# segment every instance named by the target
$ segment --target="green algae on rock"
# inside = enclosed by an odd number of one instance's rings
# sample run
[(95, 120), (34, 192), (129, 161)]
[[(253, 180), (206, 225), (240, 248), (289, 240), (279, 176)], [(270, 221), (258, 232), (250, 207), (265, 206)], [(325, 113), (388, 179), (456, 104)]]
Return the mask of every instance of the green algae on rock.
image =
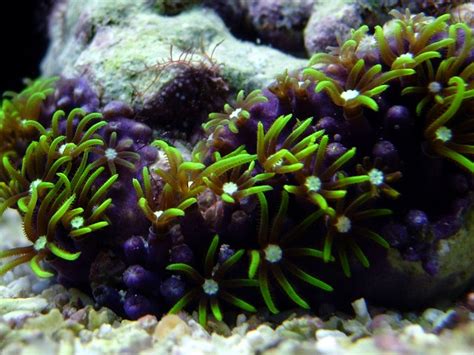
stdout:
[[(296, 69), (306, 65), (304, 60), (294, 58), (274, 49), (235, 39), (230, 33), (220, 18), (211, 10), (199, 7), (194, 8), (172, 17), (159, 15), (146, 5), (147, 1), (134, 2), (133, 6), (126, 6), (126, 2), (106, 1), (88, 3), (69, 1), (67, 6), (58, 10), (54, 15), (68, 20), (62, 29), (54, 26), (59, 26), (59, 18), (51, 30), (53, 43), (42, 64), (43, 74), (47, 76), (58, 74), (69, 76), (86, 76), (93, 88), (102, 93), (104, 101), (121, 100), (133, 105), (138, 99), (134, 94), (134, 90), (145, 94), (145, 102), (148, 95), (158, 92), (165, 84), (173, 80), (179, 73), (179, 65), (157, 73), (153, 68), (160, 61), (169, 59), (170, 46), (174, 47), (176, 59), (184, 52), (190, 52), (203, 45), (203, 53), (213, 53), (213, 58), (222, 68), (222, 76), (232, 88), (247, 90), (269, 84), (282, 68)], [(197, 50), (193, 57), (195, 61), (205, 60)], [(80, 43), (84, 36), (90, 37), (87, 43)], [(82, 17), (72, 17), (78, 12), (82, 13)], [(87, 32), (91, 28), (95, 29), (92, 34)], [(112, 17), (115, 21), (107, 22)]]

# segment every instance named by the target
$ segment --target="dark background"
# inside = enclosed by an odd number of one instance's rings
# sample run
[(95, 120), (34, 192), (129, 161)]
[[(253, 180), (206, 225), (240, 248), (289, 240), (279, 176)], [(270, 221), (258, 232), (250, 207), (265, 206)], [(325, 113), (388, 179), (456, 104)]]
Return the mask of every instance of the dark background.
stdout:
[(39, 68), (40, 63), (46, 51), (48, 42), (48, 14), (55, 0), (15, 0), (11, 1), (2, 2), (2, 10), (0, 18), (0, 34), (1, 38), (0, 55), (0, 95), (7, 90), (20, 91), (23, 87), (23, 78), (34, 78), (38, 77), (40, 73)]

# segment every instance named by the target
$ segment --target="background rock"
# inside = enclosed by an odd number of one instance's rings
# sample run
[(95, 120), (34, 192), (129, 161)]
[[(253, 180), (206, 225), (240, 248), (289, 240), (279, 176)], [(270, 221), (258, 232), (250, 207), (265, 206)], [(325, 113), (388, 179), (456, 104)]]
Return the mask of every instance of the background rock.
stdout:
[[(242, 88), (248, 90), (269, 84), (277, 74), (286, 68), (295, 69), (303, 67), (307, 61), (294, 58), (271, 48), (241, 41), (232, 36), (220, 17), (212, 10), (200, 7), (192, 8), (175, 16), (160, 15), (158, 11), (145, 0), (119, 0), (88, 1), (68, 0), (57, 5), (51, 17), (51, 45), (42, 65), (44, 75), (84, 76), (88, 79), (94, 89), (100, 93), (103, 101), (122, 100), (135, 106), (139, 106), (150, 100), (166, 85), (174, 80), (180, 73), (179, 66), (187, 61), (192, 64), (207, 60), (205, 56), (211, 56), (219, 66), (222, 77), (233, 90)], [(170, 49), (173, 45), (173, 60), (178, 61), (177, 65), (166, 65), (170, 59)]]

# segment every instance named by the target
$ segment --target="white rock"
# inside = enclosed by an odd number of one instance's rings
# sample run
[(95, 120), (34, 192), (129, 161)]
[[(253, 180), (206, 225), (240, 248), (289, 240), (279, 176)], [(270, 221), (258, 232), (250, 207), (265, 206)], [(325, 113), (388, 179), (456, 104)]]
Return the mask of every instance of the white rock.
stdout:
[(40, 312), (47, 308), (48, 304), (46, 299), (38, 297), (33, 297), (31, 298), (8, 298), (0, 300), (0, 314), (10, 313), (8, 312), (23, 310), (23, 311)]
[(442, 315), (443, 317), (444, 312), (438, 309), (433, 308), (429, 308), (423, 312), (422, 317), (431, 324), (434, 324)]
[(98, 337), (103, 338), (107, 338), (110, 334), (111, 333), (113, 328), (112, 327), (110, 324), (102, 324), (99, 329), (98, 332)]
[(278, 336), (271, 327), (265, 325), (261, 325), (256, 329), (251, 331), (246, 334), (245, 338), (250, 344), (254, 349), (259, 349), (264, 348), (268, 344), (276, 340)]
[(210, 338), (210, 336), (208, 332), (198, 323), (192, 319), (191, 318), (188, 322), (188, 326), (189, 326), (191, 330), (191, 334), (193, 338)]
[(317, 341), (315, 346), (317, 351), (322, 354), (326, 355), (339, 354), (343, 354), (343, 349), (338, 342), (337, 337), (335, 337), (327, 336)]
[(367, 308), (367, 305), (364, 298), (361, 298), (356, 300), (351, 304), (353, 308), (356, 315), (357, 320), (358, 320), (364, 324), (365, 324), (371, 320), (371, 318)]
[(410, 338), (412, 338), (425, 334), (425, 333), (423, 329), (420, 325), (416, 324), (413, 324), (408, 326), (403, 329), (402, 334)]
[(415, 325), (410, 325), (403, 329), (400, 339), (405, 342), (411, 343), (415, 345), (422, 346), (433, 346), (438, 345), (440, 341), (438, 337), (434, 334), (425, 333), (425, 332), (421, 326), (417, 324), (413, 324)]
[(21, 324), (28, 318), (32, 317), (36, 315), (35, 313), (27, 310), (18, 310), (16, 311), (8, 312), (1, 317), (4, 321), (8, 322), (11, 326), (17, 327)]
[(8, 284), (6, 294), (5, 292), (5, 297), (11, 298), (16, 297), (25, 297), (30, 294), (31, 290), (31, 284), (28, 276), (24, 276), (14, 280)]
[(317, 340), (321, 340), (328, 337), (335, 338), (339, 338), (344, 339), (348, 338), (346, 334), (338, 330), (330, 330), (324, 329), (320, 329), (316, 331), (315, 334)]

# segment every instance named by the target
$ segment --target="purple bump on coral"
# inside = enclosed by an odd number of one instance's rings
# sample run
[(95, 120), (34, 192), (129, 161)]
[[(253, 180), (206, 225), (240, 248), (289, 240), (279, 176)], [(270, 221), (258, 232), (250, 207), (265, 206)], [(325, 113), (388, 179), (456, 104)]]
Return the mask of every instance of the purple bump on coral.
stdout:
[(110, 190), (110, 197), (112, 197), (114, 202), (108, 209), (108, 216), (115, 221), (110, 227), (110, 233), (115, 235), (116, 240), (121, 241), (125, 241), (133, 235), (147, 233), (148, 223), (146, 218), (137, 204), (137, 196), (131, 184), (133, 178), (141, 179), (141, 174), (143, 167), (148, 166), (156, 160), (157, 154), (157, 149), (149, 145), (152, 139), (152, 132), (151, 128), (144, 124), (125, 117), (119, 116), (130, 111), (119, 102), (114, 102), (107, 110), (107, 114), (110, 121), (101, 131), (102, 137), (109, 137), (114, 131), (117, 136), (117, 147), (122, 144), (124, 151), (138, 154), (141, 160), (133, 159), (134, 169), (124, 168), (120, 167), (120, 174), (119, 178)]
[(333, 162), (341, 156), (348, 150), (345, 146), (338, 142), (334, 142), (329, 144), (328, 145), (326, 149), (326, 157), (328, 161), (328, 163)]
[(407, 214), (405, 218), (406, 223), (410, 231), (414, 233), (419, 233), (425, 231), (429, 224), (429, 220), (427, 214), (424, 212), (420, 210), (412, 209)]
[[(115, 183), (117, 188), (111, 191), (111, 196), (114, 200), (114, 204), (108, 208), (107, 215), (114, 220), (114, 224), (110, 226), (109, 233), (115, 237), (117, 242), (124, 242), (133, 235), (139, 233), (145, 233), (148, 227), (148, 222), (141, 212), (136, 203), (137, 197), (136, 197), (132, 187), (127, 186), (119, 180)], [(126, 190), (127, 194), (122, 193)]]
[(111, 119), (108, 126), (105, 129), (106, 134), (115, 131), (121, 136), (127, 137), (133, 139), (137, 149), (150, 142), (152, 138), (152, 129), (148, 126), (144, 124), (125, 117), (116, 117)]
[(406, 106), (398, 105), (394, 105), (389, 108), (386, 113), (384, 122), (385, 128), (388, 132), (392, 132), (403, 131), (407, 129), (412, 125), (413, 121), (410, 112)]
[(123, 281), (128, 288), (145, 291), (154, 289), (159, 282), (159, 280), (156, 274), (146, 269), (140, 265), (132, 265), (125, 270), (123, 274)]
[(132, 293), (134, 294), (126, 294), (125, 300), (123, 308), (126, 315), (130, 319), (135, 320), (145, 315), (149, 314), (153, 314), (157, 313), (156, 306), (146, 297), (142, 295)]
[(170, 262), (173, 263), (184, 263), (188, 264), (192, 263), (194, 258), (194, 254), (191, 248), (186, 244), (178, 244), (180, 245), (173, 246), (170, 251)]
[(397, 170), (399, 163), (399, 155), (397, 150), (391, 142), (386, 140), (381, 141), (376, 143), (373, 148), (372, 153), (375, 158), (380, 158), (384, 165), (390, 168), (390, 170)]
[(410, 241), (410, 236), (407, 228), (404, 224), (400, 223), (396, 223), (392, 222), (384, 226), (382, 230), (382, 234), (385, 239), (392, 247), (397, 248), (402, 248), (406, 246)]
[(439, 271), (440, 266), (439, 262), (439, 258), (435, 252), (428, 252), (422, 263), (423, 269), (430, 275), (432, 276), (436, 275)]
[(95, 302), (100, 306), (106, 306), (118, 313), (122, 313), (122, 298), (119, 292), (114, 288), (104, 285), (99, 285), (98, 287), (94, 288), (92, 292)]
[(134, 114), (133, 110), (129, 105), (122, 101), (111, 101), (104, 107), (102, 111), (104, 119), (109, 120), (119, 117), (121, 117), (132, 118)]
[(225, 262), (228, 259), (235, 254), (235, 251), (227, 244), (222, 244), (219, 250), (218, 257), (218, 262), (221, 264)]
[(330, 136), (330, 137), (335, 135), (336, 134), (340, 134), (342, 124), (337, 120), (333, 117), (326, 116), (318, 120), (316, 126), (315, 126), (317, 130), (324, 130), (324, 133)]
[(123, 250), (128, 263), (133, 264), (143, 261), (145, 254), (145, 239), (141, 236), (133, 236), (127, 239), (123, 245)]
[(263, 123), (265, 129), (269, 129), (268, 128), (278, 115), (282, 114), (281, 113), (280, 101), (277, 96), (267, 89), (266, 89), (261, 92), (268, 100), (267, 102), (258, 103), (252, 106), (250, 110), (250, 115), (252, 120), (259, 121)]
[(178, 276), (173, 275), (162, 282), (160, 288), (160, 292), (163, 297), (167, 303), (172, 304), (178, 300), (184, 295), (185, 291), (185, 282)]
[(416, 246), (411, 246), (405, 249), (402, 254), (403, 258), (408, 261), (420, 261), (422, 258), (423, 254), (422, 245), (414, 245)]
[(463, 222), (462, 218), (455, 215), (447, 215), (437, 221), (431, 225), (431, 232), (435, 241), (436, 240), (447, 238), (451, 236), (458, 231), (461, 227)]
[(55, 111), (62, 110), (66, 112), (66, 114), (75, 108), (81, 108), (88, 113), (98, 111), (100, 102), (98, 97), (84, 78), (77, 78), (71, 79), (61, 78), (56, 84), (56, 88), (54, 94), (48, 97), (42, 109), (42, 122), (49, 122), (50, 119)]

